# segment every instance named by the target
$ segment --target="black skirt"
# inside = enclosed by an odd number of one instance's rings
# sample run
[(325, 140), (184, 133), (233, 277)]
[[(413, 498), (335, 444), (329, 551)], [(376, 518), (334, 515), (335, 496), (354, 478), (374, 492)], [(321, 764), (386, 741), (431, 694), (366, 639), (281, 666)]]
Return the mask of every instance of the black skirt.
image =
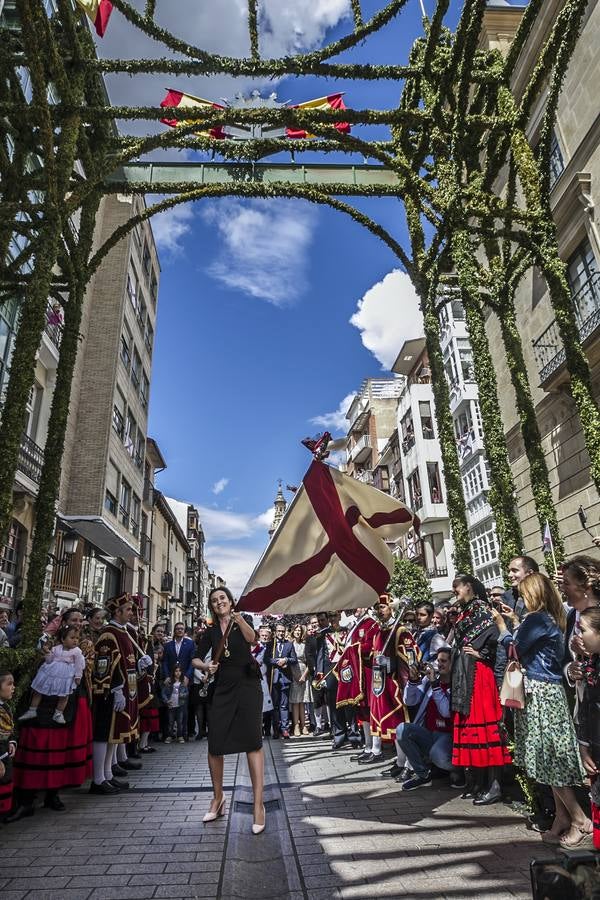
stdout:
[(221, 665), (216, 681), (213, 697), (209, 709), (208, 749), (211, 754), (217, 756), (257, 751), (262, 748), (262, 715), (263, 695), (259, 677), (253, 672), (249, 672), (247, 665), (242, 667), (226, 663)]

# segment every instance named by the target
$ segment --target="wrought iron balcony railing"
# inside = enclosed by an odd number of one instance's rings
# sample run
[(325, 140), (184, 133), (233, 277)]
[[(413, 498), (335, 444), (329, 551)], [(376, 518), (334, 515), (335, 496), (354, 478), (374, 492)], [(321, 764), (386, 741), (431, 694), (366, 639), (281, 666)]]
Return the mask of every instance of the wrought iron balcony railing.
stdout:
[(40, 484), (42, 470), (44, 461), (44, 452), (25, 432), (22, 436), (17, 469), (37, 484)]
[[(594, 272), (572, 296), (581, 341), (584, 343), (597, 332), (600, 326), (600, 272)], [(556, 321), (555, 319), (536, 340), (532, 342), (535, 360), (540, 374), (540, 380), (543, 385), (565, 362), (565, 352)]]

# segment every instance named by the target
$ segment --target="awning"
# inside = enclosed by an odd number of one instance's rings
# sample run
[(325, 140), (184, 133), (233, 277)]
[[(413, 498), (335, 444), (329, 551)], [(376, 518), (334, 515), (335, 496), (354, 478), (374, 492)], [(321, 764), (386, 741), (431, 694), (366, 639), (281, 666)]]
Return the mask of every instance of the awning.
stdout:
[(139, 547), (128, 542), (112, 527), (110, 523), (100, 516), (82, 516), (58, 514), (59, 520), (68, 526), (109, 557), (114, 557), (122, 559), (139, 555)]

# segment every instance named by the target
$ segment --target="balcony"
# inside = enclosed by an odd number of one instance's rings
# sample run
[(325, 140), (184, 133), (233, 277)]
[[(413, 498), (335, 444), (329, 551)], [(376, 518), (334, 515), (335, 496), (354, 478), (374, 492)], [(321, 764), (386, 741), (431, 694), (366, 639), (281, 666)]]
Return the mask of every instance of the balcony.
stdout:
[(406, 455), (415, 444), (415, 437), (414, 433), (410, 433), (402, 440), (402, 452)]
[(361, 463), (365, 461), (370, 457), (372, 448), (370, 435), (366, 434), (363, 434), (350, 450), (350, 458), (353, 463)]
[(149, 506), (154, 506), (154, 488), (150, 479), (146, 478), (144, 479), (143, 496), (143, 501)]
[(152, 544), (149, 537), (147, 533), (142, 532), (140, 536), (140, 557), (145, 564), (150, 564), (151, 558)]
[[(600, 326), (600, 272), (594, 272), (581, 286), (572, 298), (581, 342), (584, 346), (596, 333)], [(553, 320), (543, 333), (532, 343), (534, 355), (540, 375), (540, 382), (542, 386), (552, 378), (563, 366), (565, 362), (565, 353), (556, 320)]]
[(173, 574), (170, 572), (165, 572), (161, 578), (161, 593), (171, 593), (173, 588)]
[(34, 482), (39, 485), (41, 478), (42, 470), (44, 462), (44, 452), (28, 435), (24, 434), (22, 436), (18, 462), (17, 466), (18, 470)]
[(436, 566), (431, 568), (427, 568), (426, 571), (429, 578), (433, 578), (448, 577), (448, 571), (447, 567), (442, 567)]
[(46, 317), (45, 332), (52, 342), (56, 349), (60, 349), (62, 338), (64, 316), (62, 308), (58, 302), (53, 303), (48, 302), (46, 310)]
[(373, 474), (372, 470), (368, 469), (362, 469), (364, 470), (355, 471), (353, 475), (354, 478), (364, 483), (371, 484), (373, 483)]

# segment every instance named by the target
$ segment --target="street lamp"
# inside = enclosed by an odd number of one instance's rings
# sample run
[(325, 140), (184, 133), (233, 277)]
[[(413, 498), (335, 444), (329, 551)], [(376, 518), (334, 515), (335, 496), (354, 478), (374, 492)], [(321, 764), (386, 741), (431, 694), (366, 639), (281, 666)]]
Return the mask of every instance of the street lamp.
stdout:
[(62, 555), (59, 557), (52, 553), (47, 554), (55, 568), (62, 568), (69, 565), (78, 548), (79, 540), (79, 536), (72, 528), (60, 533), (62, 534), (61, 545)]

